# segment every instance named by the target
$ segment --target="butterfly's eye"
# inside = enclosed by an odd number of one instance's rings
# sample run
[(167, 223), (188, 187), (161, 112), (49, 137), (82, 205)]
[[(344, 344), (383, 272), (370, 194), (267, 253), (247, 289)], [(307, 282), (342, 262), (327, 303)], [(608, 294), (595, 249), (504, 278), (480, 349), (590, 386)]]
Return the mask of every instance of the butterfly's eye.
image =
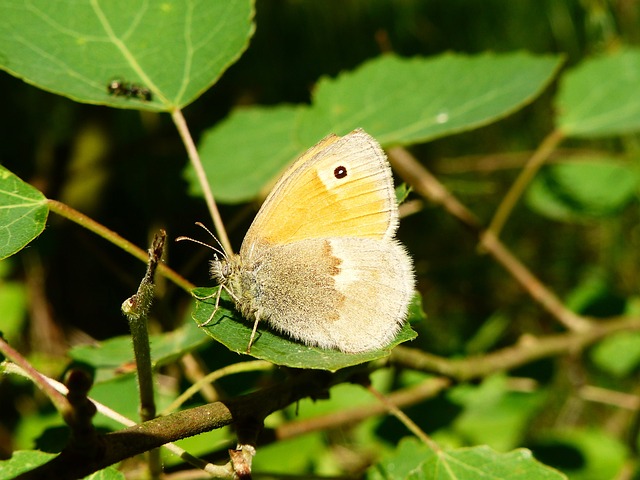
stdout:
[(346, 167), (342, 166), (339, 166), (334, 169), (334, 175), (336, 179), (341, 179), (346, 177), (348, 173)]

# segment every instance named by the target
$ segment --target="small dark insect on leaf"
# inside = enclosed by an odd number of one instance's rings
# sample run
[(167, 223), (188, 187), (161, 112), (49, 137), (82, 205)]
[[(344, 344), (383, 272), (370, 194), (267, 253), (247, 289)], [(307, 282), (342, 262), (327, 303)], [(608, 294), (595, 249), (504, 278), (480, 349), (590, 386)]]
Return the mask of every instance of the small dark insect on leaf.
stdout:
[(138, 85), (126, 82), (119, 79), (113, 79), (107, 86), (107, 92), (111, 95), (137, 99), (141, 101), (152, 101), (152, 93), (148, 88)]
[(147, 101), (152, 101), (152, 95), (149, 89), (145, 87), (143, 87), (136, 85), (131, 85), (130, 90), (132, 96), (140, 100)]
[(113, 80), (108, 84), (107, 89), (108, 93), (115, 96), (126, 96), (128, 90), (126, 86), (122, 81), (118, 80)]

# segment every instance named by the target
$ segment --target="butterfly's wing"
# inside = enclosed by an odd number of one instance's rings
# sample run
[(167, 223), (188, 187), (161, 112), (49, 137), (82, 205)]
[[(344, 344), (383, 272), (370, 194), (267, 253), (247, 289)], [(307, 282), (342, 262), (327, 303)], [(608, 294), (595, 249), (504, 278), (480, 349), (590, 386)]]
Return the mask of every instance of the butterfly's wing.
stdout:
[[(351, 237), (346, 238), (313, 239), (275, 246), (265, 251), (260, 266), (255, 272), (255, 291), (260, 293), (252, 298), (254, 310), (275, 329), (307, 344), (353, 353), (385, 347), (394, 338), (404, 322), (414, 289), (413, 262), (398, 241)], [(286, 279), (286, 282), (274, 282), (273, 278)]]
[(379, 239), (392, 238), (397, 227), (398, 215), (391, 171), (384, 153), (378, 143), (362, 130), (356, 130), (343, 137), (328, 136), (301, 156), (279, 179), (258, 213), (246, 235), (242, 247), (241, 254), (251, 257), (255, 250), (265, 246), (289, 243), (301, 240), (318, 238), (357, 237)]

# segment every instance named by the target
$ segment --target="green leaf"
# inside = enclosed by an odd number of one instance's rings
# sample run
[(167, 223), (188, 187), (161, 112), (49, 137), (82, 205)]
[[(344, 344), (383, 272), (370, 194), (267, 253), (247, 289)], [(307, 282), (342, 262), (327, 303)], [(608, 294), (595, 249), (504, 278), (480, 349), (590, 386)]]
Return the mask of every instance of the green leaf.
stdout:
[(527, 428), (546, 397), (544, 391), (532, 393), (514, 392), (509, 388), (507, 375), (497, 374), (484, 380), (480, 386), (466, 384), (460, 385), (449, 392), (448, 396), (454, 403), (463, 407), (462, 413), (456, 417), (453, 425), (454, 431), (471, 444), (485, 444), (500, 451), (507, 451), (521, 444)]
[[(266, 327), (265, 322), (261, 322), (258, 328), (255, 341), (251, 347), (251, 356), (271, 362), (275, 364), (298, 368), (320, 369), (333, 371), (388, 356), (392, 348), (401, 343), (414, 339), (418, 334), (410, 328), (408, 321), (391, 344), (382, 349), (355, 354), (351, 354), (304, 345), (282, 335)], [(217, 288), (199, 288), (192, 291), (197, 300), (195, 312), (193, 318), (199, 325), (208, 322), (202, 329), (214, 339), (236, 353), (245, 354), (254, 324), (246, 320), (237, 312), (229, 308), (231, 304), (229, 297), (223, 292), (220, 303), (220, 307), (214, 314)]]
[(30, 185), (24, 182), (8, 170), (0, 165), (0, 260), (12, 255), (20, 250), (33, 240), (44, 230), (49, 210), (46, 199), (43, 194)]
[(629, 456), (628, 448), (623, 442), (601, 429), (597, 428), (574, 429), (564, 428), (563, 429), (545, 433), (543, 438), (533, 449), (537, 457), (542, 461), (561, 469), (570, 476), (571, 480), (593, 480), (617, 478)]
[(486, 54), (467, 56), (450, 53), (430, 58), (417, 58), (407, 59), (389, 55), (382, 56), (366, 63), (353, 72), (346, 72), (333, 79), (323, 78), (317, 86), (311, 108), (302, 113), (298, 136), (306, 144), (310, 146), (329, 133), (345, 134), (358, 127), (363, 128), (383, 145), (409, 145), (473, 129), (505, 117), (521, 108), (538, 96), (554, 77), (562, 62), (558, 56), (536, 56), (523, 52), (506, 54)]
[[(253, 31), (253, 2), (249, 0), (208, 1), (166, 0), (156, 3), (143, 0), (33, 0), (27, 3), (20, 0), (4, 0), (0, 5), (0, 60), (0, 68), (38, 87), (80, 102), (159, 111), (166, 111), (186, 106), (212, 85), (246, 48)], [(139, 95), (110, 95), (106, 87), (115, 80), (150, 90), (153, 99), (149, 102)]]
[(521, 480), (525, 479), (538, 480), (561, 480), (566, 478), (563, 474), (536, 461), (528, 450), (520, 449), (506, 453), (499, 453), (485, 446), (435, 451), (413, 438), (406, 438), (401, 441), (393, 455), (370, 468), (367, 473), (367, 480), (449, 480)]
[[(62, 449), (67, 439), (56, 442), (55, 447), (47, 441), (42, 442), (43, 432), (55, 430), (60, 430), (66, 428), (63, 420), (57, 411), (51, 411), (45, 412), (42, 411), (22, 416), (12, 432), (12, 443), (16, 450), (30, 450), (34, 448), (40, 448), (44, 451), (54, 452)], [(16, 380), (21, 383), (21, 379), (14, 378)], [(40, 447), (45, 443), (44, 447)]]
[(39, 451), (21, 450), (19, 451), (14, 451), (10, 459), (6, 460), (0, 460), (0, 480), (10, 480), (14, 479), (19, 475), (34, 469), (39, 466), (43, 465), (58, 455)]
[[(565, 304), (569, 309), (575, 312), (586, 315), (594, 315), (592, 307), (601, 304), (613, 303), (607, 300), (612, 296), (612, 291), (610, 273), (604, 269), (598, 268), (590, 268), (585, 270), (571, 291), (566, 295)], [(608, 311), (603, 315), (601, 314), (596, 316), (612, 316), (622, 313), (618, 311), (612, 312)]]
[(512, 324), (512, 318), (504, 312), (498, 310), (486, 319), (474, 334), (467, 342), (465, 349), (466, 353), (472, 355), (478, 355), (487, 352), (499, 342), (509, 330)]
[[(305, 472), (314, 471), (310, 467), (317, 464), (321, 458), (318, 452), (323, 452), (326, 447), (326, 440), (324, 432), (315, 431), (294, 438), (273, 442), (260, 448), (260, 454), (256, 456), (253, 462), (252, 467), (255, 472), (269, 472), (274, 478), (278, 478), (277, 474), (290, 475), (294, 472)], [(296, 478), (304, 478), (301, 474)], [(295, 451), (295, 456), (290, 453)]]
[[(139, 406), (140, 400), (138, 383), (135, 375), (121, 375), (120, 377), (112, 378), (111, 381), (94, 384), (90, 392), (90, 398), (107, 406), (130, 420), (139, 421)], [(120, 430), (123, 427), (121, 423), (115, 419), (98, 412), (93, 421), (95, 427), (112, 431)], [(158, 389), (154, 395), (157, 410), (161, 410), (162, 406), (160, 400), (162, 393), (167, 389)]]
[(108, 467), (85, 477), (83, 480), (125, 480), (125, 475), (114, 467)]
[(638, 176), (632, 168), (618, 163), (611, 159), (589, 159), (568, 163), (561, 163), (547, 166), (539, 173), (527, 192), (526, 202), (535, 211), (550, 218), (563, 221), (573, 221), (590, 220), (615, 214), (635, 198), (638, 187)]
[[(537, 57), (524, 53), (498, 55), (488, 54), (472, 57), (448, 54), (431, 58), (405, 59), (389, 55), (374, 59), (352, 72), (345, 73), (334, 79), (324, 79), (320, 81), (311, 106), (282, 106), (274, 108), (257, 107), (240, 109), (203, 135), (199, 150), (214, 195), (222, 202), (237, 203), (253, 199), (295, 158), (330, 133), (345, 134), (361, 126), (383, 145), (416, 143), (476, 128), (504, 117), (532, 101), (552, 79), (561, 63), (560, 57)], [(185, 172), (193, 194), (202, 194), (190, 165)]]
[[(58, 455), (34, 450), (23, 450), (13, 452), (12, 457), (7, 460), (0, 460), (0, 480), (10, 480), (14, 479), (19, 475), (30, 471), (40, 466), (45, 464)], [(124, 474), (113, 467), (108, 467), (83, 478), (86, 480), (125, 480)]]
[(604, 339), (593, 348), (590, 352), (591, 359), (602, 370), (613, 375), (618, 378), (622, 378), (631, 374), (640, 364), (640, 332), (622, 332), (610, 336)]
[[(140, 417), (139, 407), (140, 399), (138, 382), (134, 375), (123, 375), (106, 382), (93, 385), (89, 395), (92, 399), (105, 405), (127, 418), (134, 421), (139, 421)], [(155, 401), (157, 410), (160, 411), (176, 399), (176, 389), (166, 386), (158, 386), (154, 394)], [(96, 428), (105, 429), (112, 431), (116, 431), (122, 429), (123, 425), (117, 420), (99, 412), (92, 421)]]
[[(204, 457), (212, 452), (224, 448), (234, 448), (237, 441), (236, 435), (230, 426), (226, 426), (173, 442), (177, 446), (187, 451), (191, 455), (199, 457), (200, 456)], [(184, 459), (172, 452), (164, 448), (160, 450), (162, 461), (165, 469), (175, 466), (182, 465), (184, 468)]]
[(598, 137), (624, 134), (640, 130), (640, 51), (636, 49), (628, 49), (619, 51), (611, 55), (593, 59), (584, 62), (563, 76), (557, 98), (557, 126), (566, 136), (581, 137)]
[[(236, 203), (243, 202), (256, 198), (268, 182), (276, 177), (304, 148), (296, 141), (294, 133), (297, 119), (302, 107), (280, 106), (273, 108), (256, 108), (238, 109), (216, 127), (209, 130), (202, 137), (198, 150), (213, 193), (216, 199), (224, 203)], [(190, 186), (190, 193), (202, 196), (202, 191), (193, 169), (189, 164), (185, 175)]]
[[(95, 382), (99, 383), (121, 375), (127, 371), (134, 372), (134, 356), (130, 336), (122, 336), (109, 339), (97, 345), (83, 345), (72, 348), (68, 353), (73, 360), (83, 363), (95, 369)], [(167, 333), (150, 335), (152, 361), (154, 368), (170, 363), (186, 353), (193, 351), (205, 343), (206, 339), (188, 322), (178, 329)]]
[(395, 188), (395, 192), (396, 200), (399, 205), (405, 202), (409, 196), (409, 194), (414, 190), (409, 185), (403, 182)]

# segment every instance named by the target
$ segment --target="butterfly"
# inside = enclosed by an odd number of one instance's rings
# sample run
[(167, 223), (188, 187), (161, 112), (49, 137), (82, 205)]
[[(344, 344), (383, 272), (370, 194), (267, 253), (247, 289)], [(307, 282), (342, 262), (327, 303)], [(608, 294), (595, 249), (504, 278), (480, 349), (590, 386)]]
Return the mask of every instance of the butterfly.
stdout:
[(352, 353), (382, 348), (392, 341), (404, 323), (414, 290), (414, 273), (412, 261), (404, 247), (395, 238), (398, 222), (398, 211), (390, 166), (378, 142), (360, 128), (342, 137), (329, 135), (307, 151), (281, 176), (267, 197), (246, 234), (239, 253), (216, 255), (211, 263), (211, 274), (221, 287), (217, 292), (216, 311), (222, 289), (226, 290), (243, 316), (254, 323), (247, 351), (252, 347), (259, 322), (266, 322), (271, 328), (305, 344)]

